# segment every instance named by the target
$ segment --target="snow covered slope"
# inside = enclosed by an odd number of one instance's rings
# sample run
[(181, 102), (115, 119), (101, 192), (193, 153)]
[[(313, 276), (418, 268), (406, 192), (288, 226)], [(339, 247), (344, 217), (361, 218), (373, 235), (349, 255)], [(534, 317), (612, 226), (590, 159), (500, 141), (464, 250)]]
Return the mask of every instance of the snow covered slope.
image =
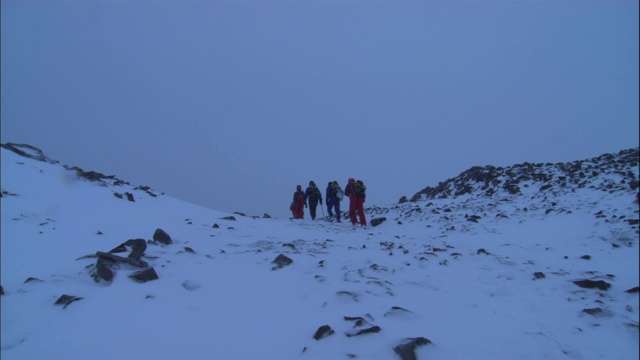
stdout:
[[(109, 176), (60, 165), (32, 147), (18, 146), (23, 155), (2, 147), (1, 286), (1, 359), (400, 359), (539, 359), (638, 359), (638, 299), (638, 205), (631, 179), (638, 179), (637, 148), (624, 164), (613, 154), (618, 169), (584, 171), (584, 183), (575, 184), (557, 165), (534, 166), (534, 172), (497, 170), (486, 176), (480, 167), (465, 181), (450, 181), (452, 191), (423, 191), (408, 203), (367, 209), (368, 219), (385, 217), (383, 224), (363, 229), (322, 221), (256, 218), (224, 213), (189, 204)], [(130, 276), (151, 267), (158, 278), (144, 282), (134, 281)], [(109, 282), (101, 276), (100, 262), (113, 272)], [(168, 245), (155, 235), (160, 228), (172, 238)], [(143, 240), (144, 254), (134, 261), (139, 238)], [(519, 192), (503, 183), (522, 175), (517, 185)], [(554, 175), (549, 179), (532, 175), (542, 172)], [(103, 256), (119, 256), (121, 261), (105, 260)]]

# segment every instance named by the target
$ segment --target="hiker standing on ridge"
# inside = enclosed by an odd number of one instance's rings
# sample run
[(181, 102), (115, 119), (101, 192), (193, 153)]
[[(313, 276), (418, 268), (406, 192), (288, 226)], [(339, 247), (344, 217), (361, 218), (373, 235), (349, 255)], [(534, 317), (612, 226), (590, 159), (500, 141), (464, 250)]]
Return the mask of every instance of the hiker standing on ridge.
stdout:
[(333, 182), (329, 181), (327, 186), (325, 195), (327, 210), (328, 215), (328, 219), (331, 219), (333, 215), (332, 208), (334, 207), (333, 190), (334, 192), (333, 186)]
[(344, 193), (336, 181), (332, 181), (334, 182), (329, 182), (326, 192), (327, 205), (329, 217), (330, 220), (333, 214), (331, 208), (335, 209), (336, 214), (337, 222), (341, 222), (340, 213), (341, 215), (340, 208), (340, 202), (344, 195)]
[(366, 193), (365, 195), (366, 188), (361, 180), (356, 181), (352, 178), (348, 179), (348, 184), (345, 189), (345, 195), (349, 197), (350, 201), (349, 210), (349, 216), (352, 224), (355, 226), (357, 222), (356, 213), (358, 213), (359, 220), (362, 227), (366, 227), (366, 221), (363, 206), (366, 199)]
[(322, 206), (322, 196), (320, 191), (315, 184), (314, 181), (310, 181), (309, 186), (306, 190), (304, 194), (305, 200), (305, 204), (307, 199), (309, 200), (309, 208), (312, 221), (316, 219), (316, 208), (319, 202)]
[(290, 206), (290, 210), (292, 211), (293, 215), (293, 219), (304, 219), (304, 207), (307, 207), (305, 195), (302, 191), (301, 185), (297, 185), (296, 190), (293, 195), (293, 200)]

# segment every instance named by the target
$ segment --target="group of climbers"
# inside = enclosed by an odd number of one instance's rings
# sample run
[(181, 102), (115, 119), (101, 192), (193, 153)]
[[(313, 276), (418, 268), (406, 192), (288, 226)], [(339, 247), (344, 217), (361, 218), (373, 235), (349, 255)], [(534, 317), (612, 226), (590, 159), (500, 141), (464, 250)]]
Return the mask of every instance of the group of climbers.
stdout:
[[(366, 220), (363, 207), (366, 197), (366, 188), (363, 181), (350, 178), (344, 192), (336, 181), (328, 182), (325, 194), (328, 216), (328, 220), (332, 220), (335, 212), (335, 217), (337, 222), (341, 222), (341, 216), (340, 203), (344, 196), (348, 197), (350, 201), (349, 206), (349, 217), (351, 222), (355, 227), (359, 219), (359, 224), (364, 227), (366, 226)], [(307, 188), (303, 193), (301, 185), (297, 185), (290, 208), (293, 214), (293, 219), (304, 219), (304, 208), (309, 208), (312, 221), (316, 219), (316, 209), (318, 204), (322, 205), (322, 195), (314, 181), (310, 181)]]

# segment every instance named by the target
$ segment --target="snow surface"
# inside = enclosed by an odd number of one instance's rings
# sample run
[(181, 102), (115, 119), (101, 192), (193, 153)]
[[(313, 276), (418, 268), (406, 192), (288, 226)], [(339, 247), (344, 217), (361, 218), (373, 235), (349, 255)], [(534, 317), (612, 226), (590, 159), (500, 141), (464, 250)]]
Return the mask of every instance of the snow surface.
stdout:
[[(586, 188), (554, 199), (565, 211), (544, 212), (522, 196), (491, 205), (489, 199), (445, 199), (389, 206), (385, 213), (387, 221), (376, 227), (353, 229), (347, 221), (340, 224), (323, 221), (260, 218), (235, 215), (236, 220), (222, 220), (229, 215), (158, 194), (157, 198), (130, 185), (85, 180), (61, 165), (28, 159), (2, 148), (1, 283), (5, 293), (1, 298), (1, 359), (401, 359), (393, 350), (409, 338), (424, 337), (433, 343), (415, 348), (417, 359), (637, 359), (639, 355), (638, 294), (625, 292), (639, 285), (638, 230), (622, 219), (638, 219), (638, 207), (632, 192), (609, 193)], [(160, 279), (139, 284), (127, 276), (138, 268), (122, 264), (111, 282), (93, 280), (97, 251), (107, 252), (129, 239), (151, 239), (157, 227), (166, 231), (173, 239), (171, 246), (149, 242), (143, 259), (157, 271)], [(580, 288), (572, 282), (581, 279), (603, 280), (613, 285), (607, 290)], [(321, 325), (329, 325), (336, 333), (316, 341), (312, 336)], [(62, 294), (83, 298), (65, 306), (53, 304)], [(272, 262), (281, 253), (294, 262), (277, 270)], [(377, 324), (381, 332), (354, 336), (346, 334)], [(344, 317), (362, 317), (368, 324), (358, 328)], [(135, 202), (114, 196), (114, 192), (135, 194)], [(406, 210), (421, 207), (421, 216), (408, 216)], [(583, 313), (583, 309), (602, 308), (598, 315)], [(477, 224), (467, 220), (472, 213), (481, 217)], [(535, 279), (535, 272), (544, 272), (545, 278)]]

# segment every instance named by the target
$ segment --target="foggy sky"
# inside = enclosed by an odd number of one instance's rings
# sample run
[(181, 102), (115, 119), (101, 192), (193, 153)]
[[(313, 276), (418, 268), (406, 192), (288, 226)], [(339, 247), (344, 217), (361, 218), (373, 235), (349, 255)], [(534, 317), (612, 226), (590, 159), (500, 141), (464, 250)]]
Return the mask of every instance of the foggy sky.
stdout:
[(147, 185), (168, 195), (219, 210), (285, 217), (296, 185), (314, 180), (323, 191), (328, 181), (337, 180), (343, 187), (349, 177), (362, 179), (369, 189), (366, 206), (391, 204), (476, 165), (506, 166), (524, 162), (559, 162), (579, 160), (638, 146), (639, 114), (638, 0), (559, 1), (328, 1), (140, 1), (2, 0), (1, 141), (33, 144), (62, 163), (113, 175), (137, 185)]

